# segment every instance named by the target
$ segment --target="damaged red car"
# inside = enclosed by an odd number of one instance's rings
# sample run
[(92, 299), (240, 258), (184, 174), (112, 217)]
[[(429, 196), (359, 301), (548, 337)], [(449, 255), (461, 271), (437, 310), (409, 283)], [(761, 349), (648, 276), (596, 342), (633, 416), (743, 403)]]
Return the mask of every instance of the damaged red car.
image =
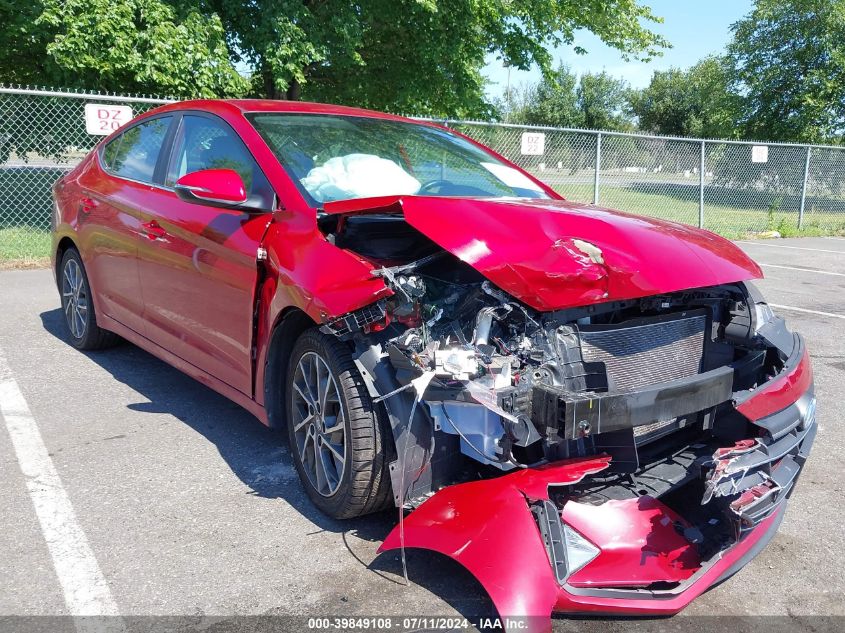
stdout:
[(285, 430), (302, 484), (315, 505), (332, 517), (352, 517), (394, 506), (404, 510), (403, 530), (393, 530), (381, 548), (427, 548), (454, 558), (478, 578), (502, 616), (533, 616), (531, 629), (548, 629), (550, 613), (672, 614), (744, 565), (773, 537), (816, 435), (812, 373), (804, 340), (787, 328), (751, 283), (762, 272), (740, 249), (718, 235), (686, 226), (571, 202), (501, 156), (446, 127), (363, 110), (315, 104), (236, 100), (181, 102), (150, 111), (110, 136), (55, 185), (54, 266), (70, 342), (80, 349), (96, 349), (126, 338), (245, 407), (266, 424)]

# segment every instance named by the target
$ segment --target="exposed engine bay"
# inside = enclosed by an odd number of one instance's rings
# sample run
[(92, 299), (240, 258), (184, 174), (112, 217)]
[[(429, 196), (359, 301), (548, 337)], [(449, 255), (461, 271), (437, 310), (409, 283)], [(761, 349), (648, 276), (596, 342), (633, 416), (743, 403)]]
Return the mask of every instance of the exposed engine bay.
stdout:
[[(659, 525), (690, 550), (686, 577), (776, 512), (793, 487), (815, 436), (813, 387), (787, 410), (754, 421), (741, 410), (744, 402), (805, 359), (802, 338), (789, 332), (750, 283), (739, 282), (541, 312), (501, 290), (472, 266), (473, 252), (461, 258), (439, 247), (394, 214), (322, 218), (321, 227), (329, 240), (364, 257), (394, 294), (359, 310), (324, 322), (323, 329), (354, 346), (356, 362), (374, 399), (385, 404), (394, 435), (396, 454), (391, 469), (395, 504), (412, 511), (444, 487), (577, 460), (604, 459), (600, 467), (565, 482), (550, 481), (546, 491), (534, 497), (523, 492), (560, 586), (578, 587), (578, 573), (599, 551), (568, 524), (566, 511), (588, 506), (609, 510), (619, 504), (660, 501)], [(643, 589), (676, 588), (685, 576), (645, 575), (623, 585)], [(603, 266), (602, 248), (585, 240), (571, 241), (579, 256)], [(619, 588), (619, 580), (608, 579), (606, 586)]]

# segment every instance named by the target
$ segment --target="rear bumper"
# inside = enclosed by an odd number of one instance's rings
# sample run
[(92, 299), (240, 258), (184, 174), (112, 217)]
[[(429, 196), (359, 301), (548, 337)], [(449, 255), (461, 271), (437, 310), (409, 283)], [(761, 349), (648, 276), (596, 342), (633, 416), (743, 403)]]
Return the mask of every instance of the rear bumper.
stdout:
[[(549, 631), (551, 612), (632, 615), (670, 615), (678, 612), (703, 592), (732, 575), (755, 556), (775, 534), (813, 442), (816, 431), (811, 367), (802, 340), (798, 339), (782, 372), (737, 405), (738, 410), (766, 433), (713, 454), (705, 484), (712, 488), (702, 504), (718, 509), (734, 529), (730, 542), (705, 555), (686, 529), (697, 527), (659, 500), (649, 496), (592, 504), (567, 499), (559, 512), (549, 501), (549, 486), (572, 485), (607, 468), (611, 458), (602, 456), (566, 460), (542, 467), (526, 469), (495, 478), (454, 485), (437, 492), (404, 520), (404, 539), (397, 526), (386, 539), (380, 551), (402, 547), (418, 547), (438, 551), (461, 563), (476, 577), (489, 594), (502, 618), (520, 618), (514, 630)], [(569, 574), (562, 535), (564, 525), (580, 534), (599, 551), (592, 560)], [(553, 508), (552, 519), (558, 522), (557, 532), (538, 529), (537, 504)]]

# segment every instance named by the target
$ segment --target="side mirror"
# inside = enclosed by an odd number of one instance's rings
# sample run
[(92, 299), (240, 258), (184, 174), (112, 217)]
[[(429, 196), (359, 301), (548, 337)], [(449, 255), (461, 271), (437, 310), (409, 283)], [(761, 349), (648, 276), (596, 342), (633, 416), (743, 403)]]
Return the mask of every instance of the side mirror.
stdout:
[(236, 171), (229, 169), (207, 169), (189, 173), (179, 178), (175, 185), (175, 191), (179, 198), (187, 202), (227, 208), (233, 208), (243, 204), (247, 201), (246, 189), (242, 179)]

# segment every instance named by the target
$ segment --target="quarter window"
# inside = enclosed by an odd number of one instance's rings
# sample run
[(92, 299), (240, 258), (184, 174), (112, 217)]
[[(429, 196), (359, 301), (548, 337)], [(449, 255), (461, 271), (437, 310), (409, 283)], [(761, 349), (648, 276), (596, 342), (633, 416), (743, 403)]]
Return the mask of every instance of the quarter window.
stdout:
[(132, 127), (108, 144), (103, 150), (103, 160), (109, 171), (118, 176), (146, 183), (152, 183), (156, 166), (172, 117), (168, 116), (149, 120)]
[(119, 146), (122, 139), (122, 134), (108, 143), (103, 150), (102, 157), (103, 162), (107, 169), (112, 170)]

